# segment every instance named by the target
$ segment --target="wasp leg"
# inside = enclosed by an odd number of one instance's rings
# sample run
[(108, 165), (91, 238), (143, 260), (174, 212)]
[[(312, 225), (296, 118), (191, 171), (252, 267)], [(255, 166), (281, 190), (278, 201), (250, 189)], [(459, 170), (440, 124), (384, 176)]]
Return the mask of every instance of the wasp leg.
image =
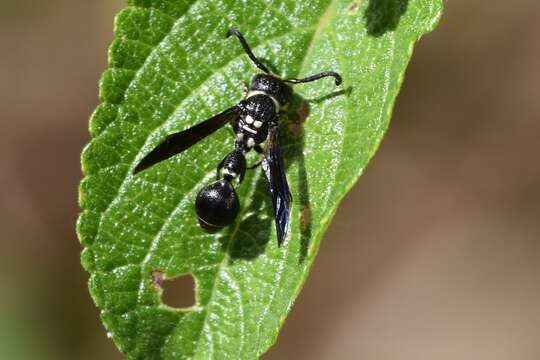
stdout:
[[(264, 154), (264, 149), (259, 145), (255, 145), (253, 148), (253, 150), (259, 154)], [(261, 160), (259, 161), (253, 165), (249, 167), (246, 168), (250, 170), (257, 168), (261, 165), (263, 160)]]
[(262, 164), (262, 160), (259, 161), (253, 165), (246, 168), (249, 170), (250, 170), (254, 169), (258, 167)]

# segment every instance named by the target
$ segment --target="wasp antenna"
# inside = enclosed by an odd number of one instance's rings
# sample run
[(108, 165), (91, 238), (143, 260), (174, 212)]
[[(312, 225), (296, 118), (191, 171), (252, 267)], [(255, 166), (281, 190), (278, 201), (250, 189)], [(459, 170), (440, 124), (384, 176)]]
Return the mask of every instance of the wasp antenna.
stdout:
[(299, 79), (294, 78), (283, 80), (286, 82), (294, 84), (305, 83), (315, 81), (325, 77), (334, 77), (336, 86), (338, 86), (342, 83), (342, 79), (340, 75), (338, 73), (331, 71), (325, 71), (327, 72), (322, 72), (318, 74), (306, 77), (307, 78)]
[(237, 29), (233, 28), (229, 28), (226, 35), (227, 38), (231, 36), (231, 35), (235, 35), (239, 40), (243, 48), (249, 57), (258, 68), (269, 75), (270, 71), (256, 58), (244, 37), (243, 36)]

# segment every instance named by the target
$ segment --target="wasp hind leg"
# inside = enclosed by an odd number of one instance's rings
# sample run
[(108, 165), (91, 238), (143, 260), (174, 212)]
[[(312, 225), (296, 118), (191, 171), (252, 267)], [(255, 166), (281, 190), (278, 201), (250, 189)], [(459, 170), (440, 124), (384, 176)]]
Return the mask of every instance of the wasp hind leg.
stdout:
[[(264, 149), (259, 145), (255, 145), (253, 148), (253, 150), (259, 154), (264, 154)], [(246, 168), (250, 170), (255, 169), (261, 165), (263, 160), (261, 160), (259, 161), (253, 165)]]
[(257, 168), (258, 167), (262, 164), (262, 160), (259, 161), (253, 165), (246, 168), (249, 170), (252, 170)]

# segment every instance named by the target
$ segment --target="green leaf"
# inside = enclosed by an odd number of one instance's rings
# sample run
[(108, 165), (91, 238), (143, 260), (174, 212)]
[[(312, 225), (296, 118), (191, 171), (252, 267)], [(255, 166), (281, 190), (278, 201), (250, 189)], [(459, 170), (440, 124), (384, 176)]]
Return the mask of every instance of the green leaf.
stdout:
[[(208, 358), (256, 359), (276, 341), (279, 330), (307, 276), (322, 237), (340, 201), (358, 179), (383, 138), (414, 42), (435, 26), (442, 9), (441, 0), (249, 1), (131, 0), (116, 18), (115, 39), (109, 51), (109, 68), (101, 78), (100, 104), (89, 122), (92, 140), (81, 155), (84, 177), (80, 187), (81, 214), (78, 223), (78, 234), (83, 247), (82, 264), (90, 274), (89, 291), (101, 312), (102, 321), (120, 350), (133, 359), (161, 359)], [(293, 200), (290, 233), (283, 247), (277, 246), (267, 182), (260, 169), (250, 171), (238, 190), (242, 209), (235, 223), (215, 234), (205, 233), (198, 225), (193, 205), (197, 192), (215, 176), (215, 167), (235, 143), (230, 128), (223, 128), (188, 151), (135, 176), (131, 173), (138, 161), (169, 134), (187, 128), (237, 103), (243, 96), (243, 85), (257, 72), (235, 39), (223, 37), (231, 25), (241, 30), (260, 58), (282, 77), (300, 77), (327, 70), (340, 71), (345, 83), (337, 89), (330, 78), (294, 87), (296, 95), (286, 115), (280, 120), (281, 138)], [(196, 282), (196, 305), (186, 309), (175, 309), (162, 304), (159, 283), (151, 276), (160, 271), (166, 279), (192, 273)]]

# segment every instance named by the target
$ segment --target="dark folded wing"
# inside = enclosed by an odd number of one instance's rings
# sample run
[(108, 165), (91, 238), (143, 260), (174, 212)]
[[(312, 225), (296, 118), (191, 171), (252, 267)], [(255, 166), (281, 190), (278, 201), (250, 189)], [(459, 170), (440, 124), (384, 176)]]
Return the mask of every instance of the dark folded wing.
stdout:
[(286, 177), (284, 164), (279, 145), (278, 138), (278, 127), (274, 126), (269, 129), (267, 144), (262, 164), (265, 174), (268, 179), (271, 193), (278, 241), (278, 245), (282, 244), (287, 234), (289, 223), (290, 213), (290, 209), (292, 198), (287, 181)]
[(189, 148), (204, 138), (216, 131), (227, 123), (236, 119), (239, 115), (239, 110), (237, 106), (234, 106), (217, 115), (194, 126), (186, 130), (170, 135), (160, 144), (141, 160), (139, 164), (135, 168), (133, 173), (135, 174), (153, 165), (176, 155)]

